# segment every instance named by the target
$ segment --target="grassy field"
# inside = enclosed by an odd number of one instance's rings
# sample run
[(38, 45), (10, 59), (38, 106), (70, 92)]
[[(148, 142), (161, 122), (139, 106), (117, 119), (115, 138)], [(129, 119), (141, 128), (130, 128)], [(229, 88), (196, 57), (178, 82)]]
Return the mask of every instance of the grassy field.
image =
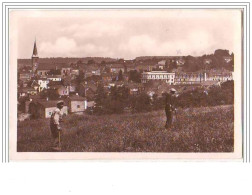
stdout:
[[(97, 116), (87, 115), (69, 115), (64, 119), (62, 141), (62, 151), (65, 152), (233, 152), (234, 136), (234, 111), (233, 106), (222, 106), (206, 108), (191, 108), (178, 110), (177, 118), (172, 129), (168, 130), (164, 129), (165, 121), (165, 115), (164, 111), (155, 111), (147, 113)], [(18, 123), (18, 137), (17, 150), (20, 152), (49, 152), (52, 141), (50, 133), (49, 124), (49, 119), (40, 119), (38, 120), (24, 121)]]

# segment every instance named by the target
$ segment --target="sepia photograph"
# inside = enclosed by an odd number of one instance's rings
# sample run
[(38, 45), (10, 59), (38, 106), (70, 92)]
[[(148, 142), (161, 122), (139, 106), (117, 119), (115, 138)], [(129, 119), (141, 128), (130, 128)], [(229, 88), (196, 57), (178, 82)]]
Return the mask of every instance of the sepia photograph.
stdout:
[(142, 158), (225, 158), (242, 158), (241, 96), (242, 84), (242, 10), (238, 9), (120, 9), (48, 10), (15, 10), (10, 12), (10, 57), (16, 56), (12, 61), (13, 83), (16, 93), (13, 103), (16, 109), (15, 116), (16, 124), (11, 133), (10, 150), (19, 158), (35, 159), (41, 154), (51, 159), (60, 154), (72, 154), (66, 159), (75, 159), (74, 153), (79, 153), (85, 159), (89, 155), (95, 155), (90, 158), (99, 158), (108, 155), (107, 158), (112, 159), (114, 154), (127, 159), (129, 155), (149, 155)]

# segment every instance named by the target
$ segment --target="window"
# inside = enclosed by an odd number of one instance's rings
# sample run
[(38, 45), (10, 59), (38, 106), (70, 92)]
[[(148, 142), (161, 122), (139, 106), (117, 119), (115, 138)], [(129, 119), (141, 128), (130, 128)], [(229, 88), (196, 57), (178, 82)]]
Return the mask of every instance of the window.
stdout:
[(49, 116), (53, 115), (52, 114), (52, 112), (49, 112)]
[(77, 105), (77, 108), (80, 108), (80, 105)]

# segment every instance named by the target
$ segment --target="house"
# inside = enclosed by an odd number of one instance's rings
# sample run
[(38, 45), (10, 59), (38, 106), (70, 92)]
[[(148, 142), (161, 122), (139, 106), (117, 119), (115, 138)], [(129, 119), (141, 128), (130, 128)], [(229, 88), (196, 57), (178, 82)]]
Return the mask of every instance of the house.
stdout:
[(37, 91), (39, 91), (39, 88), (40, 86), (36, 80), (33, 80), (31, 86), (33, 88)]
[(57, 93), (61, 96), (68, 96), (69, 94), (69, 88), (65, 86), (61, 85), (57, 85), (52, 88), (56, 89)]
[(72, 69), (71, 72), (71, 78), (73, 79), (77, 78), (80, 74), (80, 70), (78, 69)]
[(92, 82), (84, 82), (86, 83), (81, 83), (78, 88), (79, 95), (80, 95), (87, 98), (88, 101), (93, 100), (95, 96), (97, 88), (97, 86)]
[(37, 95), (38, 91), (31, 87), (24, 87), (26, 88), (22, 88), (18, 90), (18, 96), (21, 97), (27, 96), (30, 95)]
[(232, 61), (232, 57), (230, 56), (224, 56), (223, 58), (226, 63), (228, 63)]
[(22, 81), (27, 81), (31, 79), (32, 75), (31, 71), (27, 70), (20, 72), (19, 75), (19, 79)]
[(95, 102), (93, 101), (87, 101), (87, 108), (91, 108), (95, 106)]
[(207, 58), (203, 60), (203, 64), (206, 65), (210, 65), (212, 63), (212, 59), (208, 58)]
[(133, 64), (127, 64), (125, 67), (125, 72), (123, 73), (132, 71), (136, 70), (135, 65)]
[(92, 75), (95, 75), (100, 76), (101, 74), (101, 73), (100, 69), (95, 69), (97, 70), (92, 70)]
[(104, 73), (100, 76), (102, 77), (102, 81), (105, 82), (111, 82), (113, 78), (113, 75), (109, 73)]
[(137, 95), (141, 93), (145, 90), (145, 88), (142, 83), (135, 83), (131, 82), (133, 83), (128, 83), (127, 88), (129, 88), (129, 94), (132, 95)]
[(61, 80), (61, 75), (50, 75), (46, 76), (47, 80), (52, 81), (61, 81), (62, 79)]
[(57, 67), (59, 66), (61, 69), (61, 75), (63, 78), (67, 76), (70, 76), (71, 75), (71, 71), (72, 69), (69, 65), (65, 64), (58, 64)]
[(48, 86), (47, 86), (49, 82), (50, 81), (45, 78), (39, 78), (37, 81), (37, 82), (39, 85), (39, 92), (41, 92), (43, 90), (48, 88)]
[(183, 58), (180, 58), (176, 59), (176, 65), (179, 66), (183, 66), (185, 64), (185, 60)]
[(145, 72), (151, 69), (153, 69), (153, 66), (144, 64), (136, 64), (135, 69), (139, 72)]
[[(37, 102), (36, 107), (37, 113), (40, 118), (50, 118), (53, 112), (57, 107), (56, 108), (58, 100), (41, 100)], [(61, 111), (63, 115), (67, 115), (68, 113), (68, 109), (66, 105), (64, 105)]]
[(175, 73), (171, 73), (164, 71), (153, 71), (149, 72), (143, 72), (142, 75), (141, 81), (142, 83), (146, 83), (151, 80), (162, 80), (171, 85), (173, 85), (175, 81)]
[(77, 94), (72, 96), (71, 96), (66, 99), (67, 105), (68, 105), (68, 109), (69, 113), (84, 112), (87, 108), (87, 102), (86, 98), (82, 97)]
[(39, 63), (39, 64), (36, 71), (38, 76), (43, 77), (41, 78), (45, 78), (47, 74), (51, 71), (49, 70), (55, 69), (55, 68), (54, 64), (50, 63)]
[(120, 71), (121, 70), (123, 74), (125, 72), (125, 68), (123, 64), (113, 64), (109, 66), (110, 68), (110, 72), (113, 73), (117, 73), (117, 75)]
[(162, 60), (158, 62), (158, 65), (162, 65), (165, 66), (166, 64), (166, 60)]

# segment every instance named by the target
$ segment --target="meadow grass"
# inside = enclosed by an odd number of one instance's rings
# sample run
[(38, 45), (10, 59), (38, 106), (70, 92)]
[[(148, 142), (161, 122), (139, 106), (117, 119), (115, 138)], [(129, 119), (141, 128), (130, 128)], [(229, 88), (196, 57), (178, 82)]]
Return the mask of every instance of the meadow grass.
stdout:
[[(62, 127), (63, 131), (63, 135), (61, 136), (63, 152), (233, 152), (234, 148), (234, 110), (232, 105), (225, 106), (179, 109), (177, 115), (173, 128), (168, 130), (164, 128), (166, 118), (164, 110), (145, 113), (110, 115), (97, 116), (93, 115), (68, 115), (64, 120)], [(17, 152), (47, 152), (51, 151), (52, 140), (49, 125), (49, 119), (34, 120), (18, 122), (17, 147)]]

